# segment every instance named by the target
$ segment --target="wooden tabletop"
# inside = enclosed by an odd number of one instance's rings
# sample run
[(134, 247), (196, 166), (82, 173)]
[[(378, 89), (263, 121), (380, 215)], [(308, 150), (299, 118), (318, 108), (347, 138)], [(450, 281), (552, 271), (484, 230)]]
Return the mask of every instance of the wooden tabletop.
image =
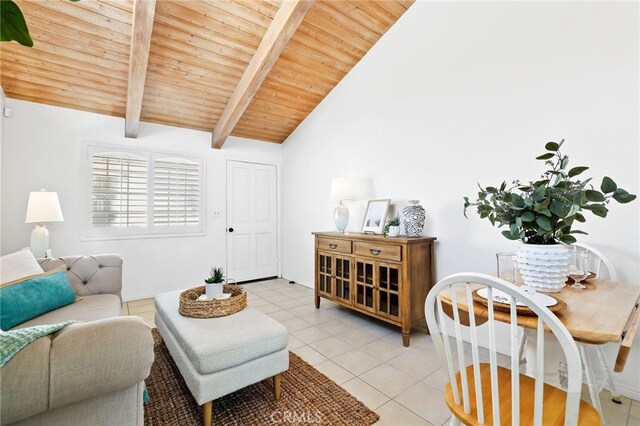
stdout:
[(362, 240), (368, 240), (378, 242), (395, 243), (393, 242), (404, 243), (429, 240), (435, 241), (436, 237), (427, 236), (415, 237), (409, 237), (405, 235), (401, 235), (397, 237), (391, 237), (377, 234), (373, 234), (356, 232), (343, 232), (332, 231), (330, 232), (312, 232), (312, 234), (318, 237), (344, 239), (349, 239), (356, 238)]
[[(555, 313), (576, 341), (594, 344), (602, 344), (610, 342), (617, 342), (621, 344), (621, 352), (624, 352), (624, 359), (619, 359), (622, 363), (622, 367), (637, 331), (640, 320), (640, 286), (627, 284), (600, 279), (591, 279), (584, 283), (588, 288), (583, 290), (573, 288), (568, 285), (558, 293), (552, 293), (555, 297), (563, 301), (568, 305), (565, 310)], [(528, 329), (537, 329), (537, 316), (518, 315), (518, 324)], [(457, 286), (458, 302), (460, 309), (468, 312), (464, 290), (464, 286)], [(474, 302), (474, 312), (477, 317), (488, 318), (487, 307), (478, 302)], [(510, 322), (510, 313), (494, 311), (495, 319), (504, 322)], [(443, 301), (450, 302), (449, 296), (446, 292), (442, 294)], [(473, 285), (474, 289), (482, 286)]]

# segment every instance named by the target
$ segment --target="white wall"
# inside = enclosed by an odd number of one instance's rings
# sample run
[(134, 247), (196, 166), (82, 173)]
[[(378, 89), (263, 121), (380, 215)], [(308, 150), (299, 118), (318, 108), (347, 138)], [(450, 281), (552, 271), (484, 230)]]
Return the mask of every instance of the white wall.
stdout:
[[(588, 175), (599, 179), (608, 174), (630, 193), (640, 193), (639, 154), (639, 3), (571, 2), (418, 2), (410, 9), (285, 142), (283, 153), (283, 276), (311, 286), (313, 282), (313, 231), (333, 229), (332, 212), (335, 206), (329, 199), (330, 178), (344, 176), (371, 179), (373, 190), (369, 198), (391, 198), (400, 209), (409, 199), (420, 199), (428, 212), (425, 234), (437, 236), (437, 277), (464, 271), (495, 272), (495, 252), (517, 248), (486, 221), (481, 221), (473, 212), (468, 220), (462, 216), (462, 196), (477, 194), (476, 182), (498, 185), (503, 179), (536, 179), (545, 166), (535, 159), (547, 141), (566, 138), (565, 150), (574, 165), (589, 165)], [(640, 284), (640, 202), (627, 205), (612, 204), (606, 220), (591, 215), (583, 229), (591, 234), (580, 240), (598, 247), (614, 261), (621, 281)], [(621, 380), (624, 393), (640, 398), (638, 341)], [(361, 226), (365, 201), (351, 202), (350, 230), (357, 231)]]
[[(180, 289), (200, 284), (212, 265), (226, 266), (226, 159), (281, 165), (281, 146), (231, 137), (222, 150), (211, 150), (210, 145), (210, 133), (142, 122), (138, 139), (124, 139), (124, 119), (10, 99), (6, 99), (7, 106), (13, 108), (13, 118), (3, 120), (4, 139), (2, 145), (2, 225), (1, 252), (5, 254), (29, 245), (30, 235), (33, 225), (24, 223), (29, 192), (43, 189), (58, 191), (65, 222), (48, 224), (51, 236), (50, 246), (56, 256), (79, 254), (118, 253), (124, 257), (123, 282), (123, 299), (128, 300), (150, 297), (163, 291)], [(207, 171), (207, 215), (205, 236), (97, 241), (82, 241), (81, 202), (82, 198), (81, 175), (84, 166), (82, 156), (82, 140), (111, 143), (143, 149), (163, 150), (206, 157)], [(213, 218), (212, 211), (222, 211), (222, 217)]]

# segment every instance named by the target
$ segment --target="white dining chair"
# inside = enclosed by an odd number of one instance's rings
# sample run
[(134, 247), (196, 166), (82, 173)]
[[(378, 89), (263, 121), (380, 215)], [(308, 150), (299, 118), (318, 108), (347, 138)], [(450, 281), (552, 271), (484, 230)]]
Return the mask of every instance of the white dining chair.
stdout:
[[(543, 425), (551, 424), (578, 425), (600, 425), (600, 416), (592, 406), (581, 399), (582, 367), (579, 350), (571, 335), (557, 317), (546, 307), (536, 304), (530, 295), (506, 281), (489, 275), (476, 273), (461, 273), (449, 276), (436, 284), (427, 295), (425, 310), (428, 326), (441, 359), (444, 371), (449, 381), (445, 389), (445, 400), (452, 414), (451, 425), (478, 425), (482, 424)], [(520, 301), (538, 316), (536, 353), (537, 357), (534, 378), (521, 374), (519, 368), (519, 332), (516, 305)], [(544, 372), (544, 338), (545, 328), (553, 333), (559, 342), (567, 362), (567, 388), (566, 392), (543, 382)], [(509, 321), (511, 370), (497, 365), (497, 343), (493, 296), (498, 291), (504, 292), (510, 308)], [(472, 292), (476, 284), (487, 288), (487, 307), (482, 314), (471, 314), (474, 302)], [(489, 363), (481, 362), (477, 329), (480, 324), (488, 328)], [(468, 336), (471, 346), (469, 364), (465, 350), (463, 335)]]
[[(608, 363), (604, 349), (604, 344), (598, 345), (583, 343), (579, 343), (578, 346), (582, 357), (585, 375), (585, 381), (588, 387), (592, 403), (599, 412), (605, 421), (600, 402), (599, 395), (607, 384), (613, 401), (621, 405), (621, 400), (617, 391), (611, 368)], [(611, 261), (598, 250), (588, 245), (576, 242), (573, 246), (582, 248), (589, 253), (589, 271), (595, 273), (597, 277), (613, 281), (617, 281), (617, 275), (614, 267)], [(597, 362), (593, 359), (597, 357)]]

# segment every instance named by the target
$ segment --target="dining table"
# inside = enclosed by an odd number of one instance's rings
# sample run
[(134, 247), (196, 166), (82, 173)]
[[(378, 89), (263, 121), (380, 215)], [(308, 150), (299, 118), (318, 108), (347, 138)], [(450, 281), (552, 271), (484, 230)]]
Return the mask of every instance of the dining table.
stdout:
[[(554, 312), (570, 333), (575, 341), (595, 345), (614, 343), (619, 346), (613, 371), (619, 372), (623, 370), (640, 323), (640, 286), (597, 278), (593, 278), (581, 283), (587, 287), (580, 289), (567, 285), (558, 292), (550, 294), (564, 303), (562, 310)], [(563, 355), (552, 334), (548, 331), (545, 335), (545, 382), (556, 385), (561, 384), (558, 375), (558, 363), (562, 361)], [(533, 369), (535, 365), (537, 317), (533, 315), (517, 314), (518, 325), (523, 327), (527, 339), (526, 356), (527, 364), (525, 373), (533, 376)], [(488, 306), (474, 299), (473, 308), (476, 323), (480, 324), (488, 319)], [(469, 314), (470, 310), (466, 302), (464, 286), (457, 286), (456, 290), (459, 311)], [(511, 323), (510, 313), (494, 309), (494, 320), (506, 323)], [(444, 303), (451, 303), (450, 296), (444, 292), (441, 296)], [(471, 283), (474, 290), (483, 286)], [(514, 285), (522, 286), (521, 282)]]

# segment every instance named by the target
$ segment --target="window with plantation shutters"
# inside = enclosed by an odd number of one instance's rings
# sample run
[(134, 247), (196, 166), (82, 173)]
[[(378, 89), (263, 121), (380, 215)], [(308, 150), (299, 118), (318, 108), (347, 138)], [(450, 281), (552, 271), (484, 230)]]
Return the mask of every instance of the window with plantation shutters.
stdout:
[(204, 205), (204, 159), (150, 151), (123, 149), (119, 147), (88, 143), (86, 147), (87, 168), (86, 181), (87, 194), (84, 202), (85, 220), (84, 238), (90, 239), (132, 238), (203, 234), (205, 218)]
[(200, 203), (201, 165), (197, 162), (176, 158), (153, 158), (153, 225), (169, 227), (176, 226), (191, 226), (200, 224)]
[(92, 184), (91, 225), (98, 227), (122, 227), (145, 226), (147, 222), (147, 200), (148, 170), (147, 159), (120, 153), (93, 154), (92, 165)]

